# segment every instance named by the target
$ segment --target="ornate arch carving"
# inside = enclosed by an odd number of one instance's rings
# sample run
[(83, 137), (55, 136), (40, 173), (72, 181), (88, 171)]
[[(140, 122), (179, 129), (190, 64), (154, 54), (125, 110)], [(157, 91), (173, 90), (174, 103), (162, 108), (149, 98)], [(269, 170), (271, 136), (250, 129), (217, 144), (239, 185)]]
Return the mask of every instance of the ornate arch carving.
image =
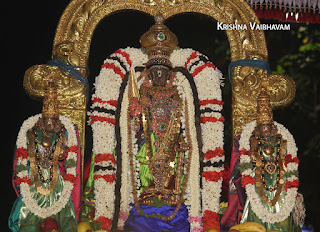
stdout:
[[(102, 19), (112, 13), (123, 10), (137, 10), (153, 16), (161, 12), (166, 19), (180, 13), (191, 12), (199, 13), (209, 16), (219, 22), (226, 24), (240, 24), (259, 23), (258, 18), (245, 0), (160, 0), (73, 0), (66, 8), (58, 24), (54, 41), (52, 57), (71, 65), (87, 67), (91, 42), (96, 27)], [(271, 100), (274, 107), (283, 107), (290, 103), (295, 94), (295, 86), (293, 81), (290, 77), (283, 75), (269, 75), (262, 70), (246, 66), (234, 68), (233, 73), (232, 96), (232, 110), (233, 136), (238, 135), (245, 124), (254, 119), (256, 111), (256, 98), (263, 82), (271, 91)], [(78, 124), (81, 135), (82, 145), (84, 145), (84, 130), (86, 111), (86, 103), (85, 88), (80, 81), (75, 80), (71, 75), (59, 68), (44, 64), (32, 66), (25, 74), (24, 85), (26, 92), (32, 97), (38, 98), (43, 96), (43, 89), (48, 78), (54, 79), (59, 87), (60, 108), (62, 113), (71, 117), (74, 123)], [(227, 30), (226, 33), (230, 44), (232, 61), (243, 59), (251, 59), (268, 60), (268, 55), (264, 33), (260, 30), (252, 30)], [(84, 69), (78, 69), (84, 76), (88, 75)]]

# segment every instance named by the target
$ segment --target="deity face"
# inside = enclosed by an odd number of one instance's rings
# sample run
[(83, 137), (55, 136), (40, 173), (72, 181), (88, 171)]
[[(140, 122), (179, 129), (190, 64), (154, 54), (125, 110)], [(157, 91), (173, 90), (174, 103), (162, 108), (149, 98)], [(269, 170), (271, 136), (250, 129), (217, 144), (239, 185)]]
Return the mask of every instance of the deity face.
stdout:
[(43, 118), (43, 122), (45, 131), (49, 133), (55, 133), (59, 131), (60, 129), (60, 120), (57, 118), (53, 118), (49, 117), (47, 118)]
[(267, 138), (271, 137), (273, 128), (272, 129), (272, 124), (262, 124), (259, 126), (259, 130), (260, 136)]
[(168, 67), (161, 65), (154, 65), (149, 68), (149, 74), (151, 79), (153, 83), (153, 86), (165, 86), (169, 77), (170, 73), (170, 69)]

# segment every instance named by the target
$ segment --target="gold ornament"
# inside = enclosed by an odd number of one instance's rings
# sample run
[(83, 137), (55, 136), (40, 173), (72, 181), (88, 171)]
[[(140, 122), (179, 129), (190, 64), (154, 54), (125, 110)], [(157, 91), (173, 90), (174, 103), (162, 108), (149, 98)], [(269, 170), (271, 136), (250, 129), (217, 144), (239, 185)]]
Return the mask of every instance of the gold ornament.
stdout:
[(45, 118), (59, 118), (59, 104), (57, 98), (57, 91), (55, 87), (53, 82), (49, 82), (45, 92), (44, 101), (43, 99), (42, 117)]
[(266, 91), (265, 87), (264, 89), (263, 87), (257, 99), (257, 125), (266, 124), (273, 124), (273, 117), (272, 108), (270, 102), (270, 97)]
[(134, 97), (135, 97), (139, 100), (140, 97), (139, 90), (138, 88), (136, 79), (134, 75), (134, 70), (132, 69), (130, 70), (129, 83), (128, 95), (129, 99), (130, 99)]
[(158, 14), (154, 17), (155, 21), (155, 24), (145, 33), (140, 37), (140, 42), (141, 46), (145, 49), (149, 57), (149, 59), (160, 58), (164, 58), (169, 59), (170, 55), (173, 51), (173, 49), (177, 46), (178, 42), (178, 40), (175, 34), (168, 29), (168, 27), (163, 24), (164, 22), (164, 18), (162, 14)]

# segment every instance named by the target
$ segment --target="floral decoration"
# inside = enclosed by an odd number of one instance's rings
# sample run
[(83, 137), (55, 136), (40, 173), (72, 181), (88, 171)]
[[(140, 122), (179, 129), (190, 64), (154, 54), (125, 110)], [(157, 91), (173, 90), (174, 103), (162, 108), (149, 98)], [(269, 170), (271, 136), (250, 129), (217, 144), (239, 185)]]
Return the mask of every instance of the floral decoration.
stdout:
[[(201, 211), (207, 211), (213, 212), (209, 216), (219, 212), (219, 202), (221, 190), (223, 165), (224, 160), (223, 141), (223, 127), (224, 119), (220, 112), (223, 106), (222, 96), (220, 88), (223, 82), (222, 74), (204, 55), (191, 49), (176, 49), (171, 55), (170, 60), (174, 66), (185, 70), (190, 76), (186, 76), (185, 72), (176, 72), (175, 84), (183, 101), (183, 111), (181, 115), (182, 129), (189, 127), (192, 153), (188, 184), (186, 194), (186, 203), (189, 207), (189, 219), (192, 231), (202, 231)], [(114, 200), (115, 180), (112, 175), (116, 173), (116, 162), (117, 158), (112, 155), (116, 147), (115, 138), (115, 125), (119, 123), (120, 127), (121, 149), (121, 200), (118, 224), (119, 229), (123, 228), (124, 222), (130, 209), (129, 205), (133, 200), (130, 172), (130, 167), (128, 145), (132, 144), (133, 153), (137, 154), (138, 146), (134, 135), (129, 139), (127, 125), (129, 119), (127, 113), (129, 102), (127, 94), (128, 86), (122, 87), (123, 81), (131, 69), (136, 69), (136, 76), (139, 87), (144, 80), (138, 76), (142, 73), (135, 68), (142, 71), (148, 59), (147, 55), (141, 49), (129, 48), (120, 49), (112, 54), (105, 60), (100, 72), (95, 81), (95, 92), (92, 97), (92, 103), (89, 122), (93, 130), (93, 152), (95, 156), (95, 180), (95, 198), (96, 210), (95, 221), (104, 216), (104, 220), (113, 219), (114, 209)], [(202, 190), (200, 184), (201, 175), (199, 154), (205, 154), (203, 162), (208, 164), (202, 171), (216, 177), (207, 180), (204, 176)], [(139, 194), (140, 185), (139, 174), (139, 163), (136, 159), (134, 163), (135, 175), (135, 185)], [(195, 112), (196, 107), (200, 108), (199, 120), (202, 134), (197, 136)], [(121, 106), (119, 121), (117, 123), (115, 115), (119, 106)], [(199, 102), (194, 105), (194, 91), (196, 91)], [(188, 112), (189, 125), (186, 125), (186, 116), (184, 112)], [(200, 152), (198, 142), (200, 138), (203, 145)], [(193, 80), (194, 86), (190, 84), (188, 78)], [(118, 98), (121, 90), (123, 94), (121, 99)], [(210, 219), (219, 221), (217, 216)], [(110, 167), (108, 170), (99, 167)], [(188, 160), (188, 150), (185, 155)], [(186, 138), (185, 130), (183, 132)], [(201, 201), (203, 206), (201, 210)]]
[[(17, 148), (16, 151), (16, 170), (23, 170), (21, 171), (17, 171), (17, 178), (15, 182), (20, 188), (20, 192), (22, 196), (27, 208), (33, 213), (39, 217), (46, 218), (56, 214), (62, 210), (65, 206), (69, 200), (73, 189), (76, 177), (76, 171), (75, 167), (66, 167), (66, 173), (64, 176), (65, 181), (63, 190), (60, 197), (58, 201), (49, 207), (43, 208), (37, 204), (37, 203), (33, 198), (30, 191), (30, 185), (34, 184), (32, 183), (28, 173), (28, 164), (27, 139), (27, 131), (33, 127), (41, 117), (41, 113), (31, 117), (24, 121), (24, 122), (20, 129), (16, 143)], [(74, 126), (70, 118), (63, 116), (58, 117), (66, 129), (68, 136), (68, 144), (66, 162), (73, 160), (73, 162), (77, 163), (77, 139), (75, 130)]]

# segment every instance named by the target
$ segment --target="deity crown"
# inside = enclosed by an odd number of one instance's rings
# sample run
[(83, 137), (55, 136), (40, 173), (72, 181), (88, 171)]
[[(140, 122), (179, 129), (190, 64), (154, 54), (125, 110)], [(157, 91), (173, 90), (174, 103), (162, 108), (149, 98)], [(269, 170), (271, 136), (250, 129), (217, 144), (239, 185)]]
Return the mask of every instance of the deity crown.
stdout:
[(264, 124), (273, 124), (273, 114), (271, 105), (270, 100), (270, 96), (267, 92), (266, 88), (263, 87), (257, 99), (257, 125)]
[(48, 82), (48, 85), (45, 91), (45, 96), (44, 96), (42, 112), (42, 117), (47, 118), (59, 118), (59, 103), (57, 97), (57, 90), (55, 87), (53, 82)]
[(149, 60), (146, 66), (154, 64), (160, 64), (168, 66), (172, 66), (169, 58), (174, 49), (178, 45), (178, 40), (175, 34), (169, 30), (167, 26), (164, 25), (164, 18), (161, 14), (155, 15), (155, 24), (145, 33), (140, 37), (140, 42), (141, 46), (145, 49), (148, 55)]

